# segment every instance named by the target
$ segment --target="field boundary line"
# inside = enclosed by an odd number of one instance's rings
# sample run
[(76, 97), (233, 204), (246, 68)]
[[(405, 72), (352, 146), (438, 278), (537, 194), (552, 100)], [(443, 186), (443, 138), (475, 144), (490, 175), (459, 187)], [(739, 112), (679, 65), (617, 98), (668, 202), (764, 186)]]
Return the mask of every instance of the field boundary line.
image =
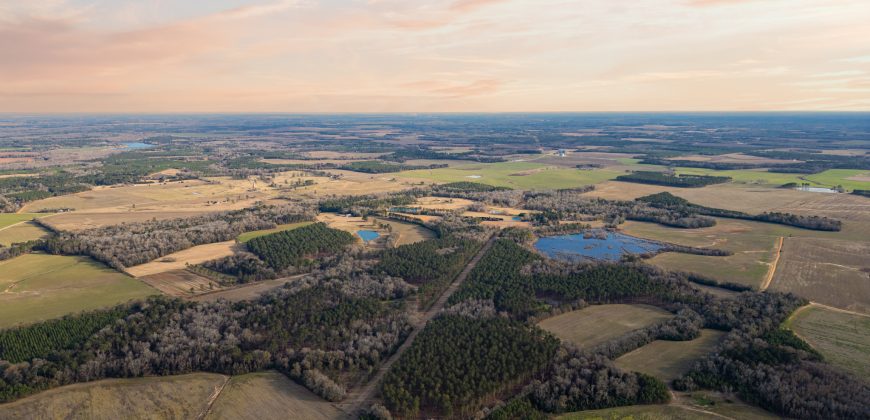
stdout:
[(774, 277), (777, 267), (779, 261), (781, 256), (784, 242), (784, 237), (780, 236), (778, 240), (778, 245), (775, 254), (773, 262), (772, 262), (765, 279), (760, 288), (760, 291), (764, 291), (768, 289)]
[(0, 231), (4, 231), (5, 230), (27, 222), (30, 222), (30, 220), (23, 220), (7, 226), (0, 228)]
[(197, 416), (197, 420), (203, 420), (209, 415), (214, 404), (230, 381), (232, 377), (230, 376), (226, 376), (225, 380), (220, 386), (215, 388), (215, 390), (209, 398), (206, 405), (201, 413)]
[(844, 309), (830, 306), (816, 302), (810, 302), (810, 305), (829, 310), (836, 312), (848, 314), (858, 316), (870, 318), (870, 314), (863, 313)]

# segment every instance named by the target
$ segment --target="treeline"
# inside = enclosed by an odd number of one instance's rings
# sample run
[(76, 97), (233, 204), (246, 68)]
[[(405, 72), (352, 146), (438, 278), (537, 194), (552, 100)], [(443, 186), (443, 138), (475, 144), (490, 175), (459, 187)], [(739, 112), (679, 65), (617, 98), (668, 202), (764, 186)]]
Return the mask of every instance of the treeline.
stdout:
[(252, 239), (245, 244), (249, 250), (273, 269), (279, 271), (285, 270), (291, 267), (298, 267), (306, 264), (306, 259), (321, 253), (337, 250), (355, 242), (356, 238), (351, 234), (347, 232), (327, 227), (324, 223), (316, 223), (290, 230), (278, 232)]
[(418, 196), (423, 196), (414, 191), (394, 194), (368, 195), (347, 196), (327, 198), (320, 201), (318, 209), (322, 212), (332, 212), (345, 214), (347, 213), (355, 215), (365, 215), (388, 209), (394, 206), (404, 206), (414, 204)]
[(502, 318), (475, 319), (456, 315), (440, 317), (428, 323), (409, 349), (387, 374), (382, 385), (382, 394), (386, 405), (392, 412), (405, 417), (470, 417), (482, 399), (498, 391), (521, 384), (539, 370), (546, 366), (558, 347), (558, 340), (544, 331)]
[(91, 229), (79, 232), (64, 232), (45, 240), (44, 248), (47, 252), (58, 254), (87, 255), (112, 267), (118, 269), (144, 263), (172, 253), (198, 245), (232, 240), (242, 233), (250, 231), (273, 228), (278, 225), (314, 219), (314, 214), (309, 208), (299, 205), (283, 205), (281, 206), (261, 206), (239, 210), (215, 213), (193, 217), (122, 224)]
[(374, 174), (399, 172), (404, 171), (424, 169), (434, 169), (447, 167), (447, 164), (417, 165), (409, 165), (390, 163), (379, 161), (355, 161), (338, 166), (338, 169)]
[(408, 160), (416, 160), (420, 159), (427, 160), (471, 160), (484, 163), (491, 163), (502, 162), (505, 160), (499, 157), (476, 154), (472, 152), (454, 153), (446, 153), (418, 147), (419, 148), (409, 148), (401, 149), (383, 157), (382, 159), (399, 162), (404, 162)]
[[(35, 344), (15, 343), (18, 358), (37, 355), (23, 362), (0, 361), (0, 402), (7, 402), (52, 387), (107, 378), (137, 377), (151, 375), (173, 375), (199, 371), (206, 371), (234, 375), (268, 369), (279, 370), (327, 398), (334, 399), (343, 395), (344, 387), (336, 378), (351, 381), (368, 374), (386, 355), (390, 354), (409, 331), (407, 319), (392, 306), (368, 297), (350, 297), (330, 286), (306, 284), (303, 289), (284, 288), (267, 294), (256, 301), (195, 303), (161, 297), (106, 311), (102, 315), (109, 324), (85, 320), (99, 315), (91, 314), (73, 316), (58, 325), (56, 320), (23, 327), (10, 336)], [(79, 334), (69, 339), (50, 337), (63, 326), (85, 325), (72, 333)], [(124, 315), (112, 320), (116, 310)], [(97, 331), (87, 335), (88, 330), (99, 327)], [(37, 347), (41, 341), (46, 347)]]
[(654, 207), (680, 213), (693, 213), (705, 216), (740, 219), (779, 224), (813, 230), (828, 231), (840, 231), (842, 227), (842, 221), (825, 217), (799, 215), (777, 212), (767, 212), (757, 215), (751, 215), (743, 212), (700, 206), (666, 192), (662, 192), (638, 198), (637, 201), (645, 202)]
[(91, 187), (78, 178), (74, 174), (59, 170), (57, 173), (35, 176), (0, 178), (0, 212), (9, 213), (18, 211), (24, 203), (59, 195), (70, 194), (89, 190)]
[[(197, 267), (202, 267), (208, 270), (235, 278), (237, 283), (246, 283), (277, 278), (279, 272), (274, 269), (254, 254), (247, 252), (237, 252), (232, 255), (205, 262), (197, 266), (191, 267), (194, 271), (200, 273)], [(210, 278), (209, 271), (200, 272)]]
[(688, 188), (697, 188), (731, 181), (730, 177), (709, 176), (701, 175), (689, 175), (685, 174), (675, 175), (661, 172), (645, 171), (639, 171), (629, 174), (617, 176), (616, 180), (620, 181), (669, 186)]
[(377, 272), (382, 272), (391, 276), (398, 277), (409, 283), (417, 286), (420, 297), (420, 306), (426, 308), (436, 299), (459, 273), (480, 248), (481, 242), (449, 236), (444, 238), (424, 241), (400, 246), (396, 248), (385, 250), (380, 257), (380, 262), (373, 268)]

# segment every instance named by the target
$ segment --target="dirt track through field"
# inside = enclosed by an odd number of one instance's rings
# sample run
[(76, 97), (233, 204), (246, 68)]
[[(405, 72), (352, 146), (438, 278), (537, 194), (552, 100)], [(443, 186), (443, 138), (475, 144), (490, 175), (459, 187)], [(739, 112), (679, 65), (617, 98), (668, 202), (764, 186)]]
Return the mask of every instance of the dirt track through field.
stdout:
[(201, 413), (197, 416), (197, 420), (201, 420), (206, 418), (210, 412), (214, 404), (222, 392), (230, 381), (231, 377), (227, 376), (223, 382), (223, 383), (216, 387), (215, 386), (215, 390), (209, 398), (206, 405)]
[(372, 403), (377, 392), (379, 384), (390, 368), (412, 344), (418, 334), (444, 307), (450, 296), (457, 291), (460, 286), (466, 279), (470, 273), (492, 246), (497, 236), (493, 235), (456, 278), (453, 282), (430, 308), (416, 320), (412, 318), (413, 330), (393, 355), (388, 358), (378, 369), (374, 376), (363, 386), (351, 391), (343, 402), (336, 406), (353, 418), (357, 418), (358, 414), (370, 404)]
[(784, 241), (784, 237), (780, 236), (778, 240), (778, 244), (774, 258), (769, 269), (766, 277), (760, 288), (761, 292), (762, 291), (766, 290), (770, 285), (774, 277), (776, 270), (782, 251)]

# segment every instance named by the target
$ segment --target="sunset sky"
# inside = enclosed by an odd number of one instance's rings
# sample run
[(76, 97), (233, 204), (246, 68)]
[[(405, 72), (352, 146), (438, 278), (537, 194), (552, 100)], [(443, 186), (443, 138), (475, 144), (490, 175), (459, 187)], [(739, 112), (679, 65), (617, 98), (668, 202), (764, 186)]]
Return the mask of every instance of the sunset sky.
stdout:
[(768, 110), (870, 110), (870, 1), (866, 0), (361, 0), (0, 0), (0, 112), (364, 112)]

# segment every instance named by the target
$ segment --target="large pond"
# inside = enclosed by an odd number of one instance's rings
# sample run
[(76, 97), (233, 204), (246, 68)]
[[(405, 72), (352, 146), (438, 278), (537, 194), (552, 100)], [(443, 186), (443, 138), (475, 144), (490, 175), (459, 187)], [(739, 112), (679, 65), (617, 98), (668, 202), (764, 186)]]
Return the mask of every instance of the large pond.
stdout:
[(357, 233), (362, 239), (363, 241), (367, 243), (379, 237), (380, 235), (378, 232), (370, 230), (361, 230), (357, 231)]
[(550, 257), (569, 261), (588, 258), (601, 260), (618, 261), (622, 255), (627, 253), (638, 254), (657, 251), (662, 247), (659, 243), (615, 232), (603, 232), (596, 232), (547, 237), (541, 238), (534, 244), (535, 248)]

